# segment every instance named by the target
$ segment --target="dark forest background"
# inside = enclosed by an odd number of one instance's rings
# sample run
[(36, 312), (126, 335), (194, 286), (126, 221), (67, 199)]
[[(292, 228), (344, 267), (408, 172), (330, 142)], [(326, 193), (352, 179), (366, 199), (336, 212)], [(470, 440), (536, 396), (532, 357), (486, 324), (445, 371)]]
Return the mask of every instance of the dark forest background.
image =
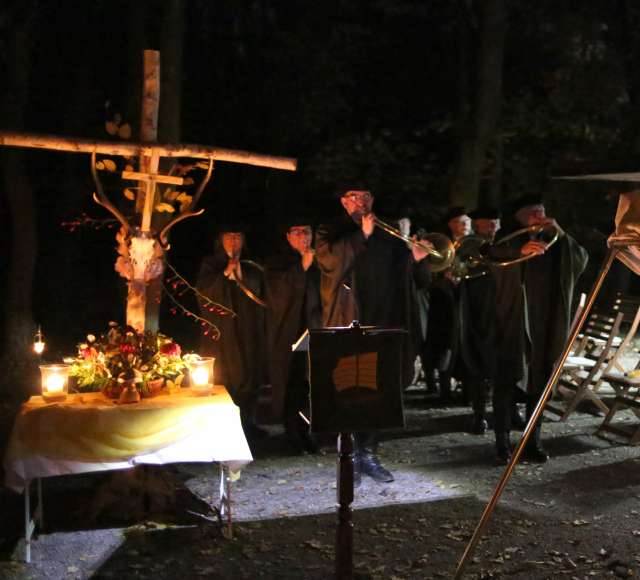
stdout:
[[(199, 143), (299, 158), (298, 173), (219, 163), (202, 201), (206, 216), (181, 222), (172, 232), (171, 264), (193, 281), (201, 258), (211, 247), (217, 223), (241, 219), (249, 226), (249, 254), (260, 262), (278, 243), (287, 214), (307, 212), (319, 221), (340, 211), (333, 194), (346, 187), (363, 184), (376, 194), (376, 211), (387, 216), (408, 211), (416, 224), (435, 230), (450, 203), (474, 207), (481, 201), (503, 205), (522, 193), (544, 193), (549, 212), (590, 250), (591, 266), (581, 284), (589, 287), (612, 226), (618, 192), (633, 190), (634, 184), (556, 181), (554, 175), (637, 169), (640, 138), (640, 48), (638, 37), (640, 6), (632, 0), (553, 1), (499, 0), (164, 0), (131, 2), (122, 0), (5, 0), (0, 7), (0, 128), (108, 139), (104, 124), (118, 115), (133, 127), (132, 140), (137, 140), (143, 49), (161, 50), (163, 91), (160, 106), (160, 141)], [(91, 201), (92, 185), (88, 155), (2, 148), (0, 152), (0, 242), (2, 246), (2, 362), (6, 377), (26, 377), (37, 363), (28, 353), (37, 323), (43, 326), (52, 360), (72, 351), (87, 332), (100, 332), (110, 320), (124, 318), (124, 281), (113, 271), (115, 240), (112, 228), (80, 227), (72, 232), (61, 225), (85, 213), (99, 219), (111, 217)], [(163, 306), (161, 328), (189, 348), (196, 348), (201, 332), (187, 319), (171, 316)], [(120, 184), (113, 183), (109, 194), (127, 211)], [(18, 382), (1, 382), (0, 393), (13, 391)]]

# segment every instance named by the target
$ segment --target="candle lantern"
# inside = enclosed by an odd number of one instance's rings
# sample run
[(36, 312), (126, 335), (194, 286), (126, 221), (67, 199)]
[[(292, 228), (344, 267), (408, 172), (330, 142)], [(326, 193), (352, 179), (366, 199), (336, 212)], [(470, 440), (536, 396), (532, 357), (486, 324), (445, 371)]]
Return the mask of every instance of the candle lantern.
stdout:
[(41, 384), (42, 396), (44, 400), (49, 402), (65, 400), (68, 392), (68, 376), (71, 365), (61, 364), (48, 364), (46, 365), (40, 365), (41, 377)]
[(192, 391), (196, 394), (208, 394), (213, 390), (214, 376), (214, 367), (215, 357), (202, 357), (199, 359), (195, 360), (190, 363), (190, 381)]
[(44, 336), (39, 326), (34, 338), (33, 349), (38, 356), (42, 355), (45, 348)]

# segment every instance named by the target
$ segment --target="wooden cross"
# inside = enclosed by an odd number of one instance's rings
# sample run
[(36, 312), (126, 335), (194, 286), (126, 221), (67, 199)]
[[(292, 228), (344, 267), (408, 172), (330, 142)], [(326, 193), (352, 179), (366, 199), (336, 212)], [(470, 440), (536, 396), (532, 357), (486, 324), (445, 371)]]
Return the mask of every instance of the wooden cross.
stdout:
[(151, 221), (154, 207), (155, 193), (155, 188), (158, 183), (165, 184), (180, 185), (184, 184), (184, 178), (167, 175), (161, 175), (157, 173), (157, 169), (159, 162), (159, 156), (152, 156), (150, 170), (156, 173), (147, 173), (128, 171), (123, 171), (121, 175), (123, 179), (135, 180), (145, 184), (144, 206), (141, 227), (141, 232), (148, 232), (151, 228)]
[[(182, 219), (200, 214), (203, 210), (198, 212), (192, 211), (210, 176), (214, 161), (232, 162), (291, 171), (296, 171), (297, 159), (265, 155), (247, 151), (227, 149), (211, 146), (192, 144), (157, 144), (157, 125), (160, 90), (160, 54), (156, 51), (144, 51), (144, 73), (140, 143), (116, 142), (50, 135), (0, 131), (0, 146), (23, 147), (91, 154), (94, 160), (96, 154), (104, 154), (112, 156), (139, 157), (140, 171), (124, 171), (121, 175), (123, 179), (135, 180), (145, 185), (139, 189), (135, 211), (141, 215), (139, 230), (142, 238), (155, 237), (161, 256), (167, 248), (165, 236), (168, 228)], [(179, 158), (177, 157), (209, 160), (209, 170), (190, 206), (167, 224), (159, 234), (152, 229), (152, 220), (155, 204), (156, 184), (183, 185), (184, 178), (158, 173), (161, 158)], [(127, 323), (139, 330), (158, 331), (158, 317), (159, 303), (147, 299), (148, 281), (136, 285), (130, 279), (127, 303)], [(114, 214), (126, 230), (132, 230), (124, 217), (99, 190), (99, 195), (94, 195), (94, 199)], [(92, 171), (100, 191), (94, 164), (92, 161)]]

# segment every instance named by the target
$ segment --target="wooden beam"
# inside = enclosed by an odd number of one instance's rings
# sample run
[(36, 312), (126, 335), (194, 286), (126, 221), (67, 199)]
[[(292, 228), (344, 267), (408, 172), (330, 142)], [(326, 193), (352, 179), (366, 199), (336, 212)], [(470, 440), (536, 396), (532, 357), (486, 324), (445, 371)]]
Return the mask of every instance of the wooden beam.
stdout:
[(619, 181), (636, 183), (640, 182), (640, 172), (626, 172), (624, 173), (615, 173), (599, 174), (564, 176), (552, 176), (552, 179), (563, 180), (586, 181)]
[(157, 141), (158, 131), (158, 119), (160, 99), (160, 52), (152, 50), (145, 50), (143, 54), (143, 85), (140, 138), (142, 142), (153, 142)]
[[(149, 232), (151, 229), (151, 223), (155, 205), (155, 195), (156, 185), (155, 181), (149, 180), (145, 184), (145, 191), (144, 206), (142, 214), (141, 227), (141, 232)], [(150, 158), (148, 165), (148, 170), (153, 174), (157, 174), (159, 163), (159, 155), (155, 155)]]
[[(140, 139), (141, 143), (155, 143), (158, 138), (158, 119), (160, 99), (160, 52), (151, 50), (143, 50), (143, 81), (141, 105)], [(138, 190), (136, 197), (136, 213), (142, 214), (142, 231), (149, 231), (155, 200), (155, 194), (156, 186), (155, 182), (145, 181), (145, 187)], [(158, 154), (154, 154), (151, 158), (139, 154), (139, 172), (158, 174), (159, 160)]]
[(157, 183), (160, 183), (176, 185), (184, 185), (184, 178), (175, 176), (158, 174), (152, 174), (130, 171), (123, 171), (121, 175), (123, 179), (135, 180), (144, 182), (149, 181), (153, 181)]
[(222, 148), (212, 146), (193, 144), (177, 144), (139, 143), (97, 140), (83, 138), (9, 131), (0, 131), (0, 146), (6, 146), (45, 149), (81, 153), (90, 153), (95, 152), (99, 154), (121, 156), (138, 156), (143, 155), (150, 158), (155, 152), (162, 157), (182, 157), (204, 159), (212, 159), (225, 162), (238, 163), (291, 171), (297, 171), (297, 159), (288, 157), (268, 155), (247, 151)]

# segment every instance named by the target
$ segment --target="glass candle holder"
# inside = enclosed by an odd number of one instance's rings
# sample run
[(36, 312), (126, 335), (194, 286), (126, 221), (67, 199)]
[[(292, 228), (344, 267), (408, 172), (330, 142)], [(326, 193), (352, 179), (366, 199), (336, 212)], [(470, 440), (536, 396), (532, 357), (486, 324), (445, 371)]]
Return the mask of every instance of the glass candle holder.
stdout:
[(201, 357), (200, 359), (193, 361), (190, 365), (190, 381), (192, 390), (197, 393), (208, 393), (212, 391), (214, 380), (214, 367), (215, 357)]
[(68, 376), (71, 365), (61, 364), (47, 364), (39, 366), (41, 373), (41, 390), (43, 399), (48, 402), (65, 400), (68, 392)]

